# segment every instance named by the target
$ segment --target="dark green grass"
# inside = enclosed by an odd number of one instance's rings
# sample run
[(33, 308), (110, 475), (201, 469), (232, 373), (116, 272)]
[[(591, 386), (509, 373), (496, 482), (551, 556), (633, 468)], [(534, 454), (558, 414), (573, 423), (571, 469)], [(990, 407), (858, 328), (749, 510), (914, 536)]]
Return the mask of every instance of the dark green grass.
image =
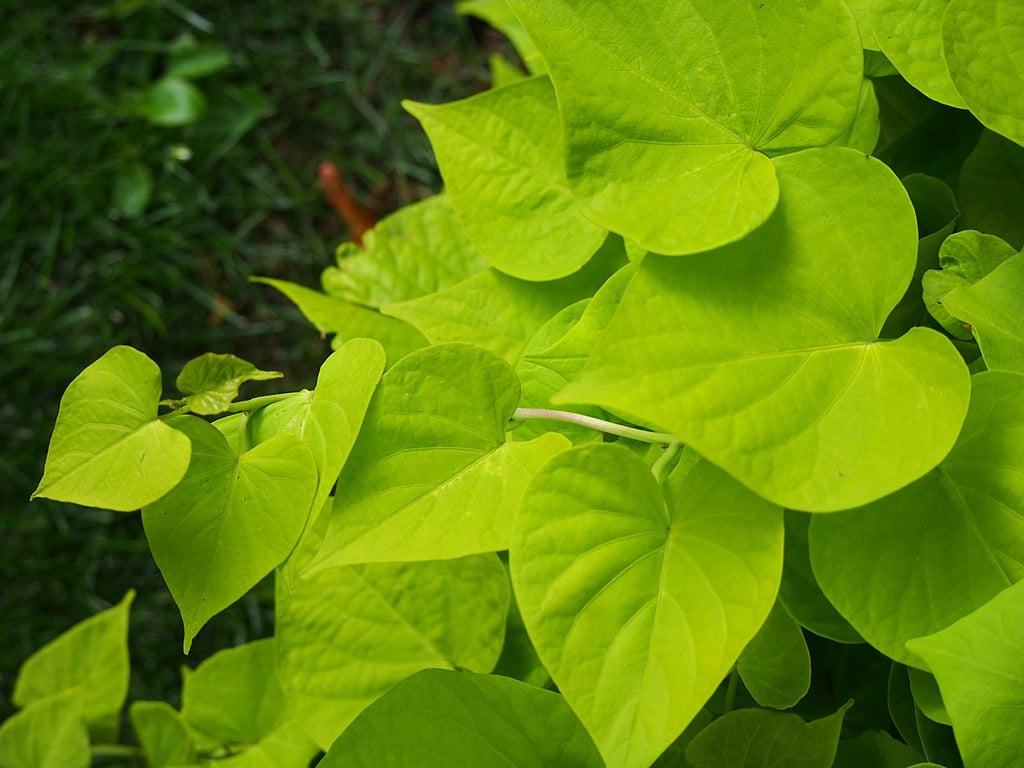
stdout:
[[(118, 601), (129, 587), (139, 591), (132, 613), (132, 697), (175, 700), (180, 663), (194, 664), (217, 649), (271, 632), (265, 585), (203, 629), (189, 658), (180, 655), (181, 621), (146, 548), (138, 516), (26, 500), (38, 481), (60, 394), (75, 375), (112, 345), (127, 342), (143, 350), (163, 367), (168, 387), (184, 361), (205, 351), (233, 352), (262, 367), (285, 371), (286, 380), (250, 386), (249, 394), (310, 386), (328, 346), (270, 289), (247, 282), (251, 274), (279, 277), (313, 285), (347, 231), (322, 200), (315, 178), (318, 163), (333, 160), (363, 199), (382, 214), (440, 186), (428, 143), (413, 119), (400, 110), (400, 98), (439, 102), (468, 95), (486, 87), (486, 53), (497, 37), (455, 16), (448, 1), (394, 3), (347, 0), (208, 2), (190, 4), (123, 0), (107, 3), (8, 4), (0, 47), (0, 372), (5, 394), (0, 409), (0, 633), (0, 718), (8, 714), (16, 668), (33, 650), (79, 620)], [(196, 83), (208, 98), (208, 113), (195, 125), (163, 129), (122, 113), (120, 104), (161, 75), (171, 48), (188, 38), (219, 44), (231, 54), (231, 66)], [(143, 162), (155, 179), (153, 198), (140, 217), (117, 215), (111, 197), (116, 176), (130, 162)]]

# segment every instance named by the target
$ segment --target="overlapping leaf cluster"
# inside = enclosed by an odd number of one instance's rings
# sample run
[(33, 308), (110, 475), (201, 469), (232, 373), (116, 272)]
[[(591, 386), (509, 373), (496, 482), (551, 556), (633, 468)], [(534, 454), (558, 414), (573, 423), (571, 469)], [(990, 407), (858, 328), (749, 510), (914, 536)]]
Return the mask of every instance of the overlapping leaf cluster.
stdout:
[[(184, 765), (219, 756), (232, 765), (303, 765), (324, 749), (323, 765), (724, 766), (1013, 766), (1023, 751), (1024, 672), (1019, 663), (1024, 613), (1024, 195), (1024, 116), (1019, 109), (1022, 7), (1012, 0), (796, 0), (792, 2), (472, 0), (461, 7), (502, 27), (520, 50), (529, 74), (497, 61), (493, 90), (450, 105), (407, 104), (433, 141), (447, 192), (393, 214), (322, 274), (323, 291), (275, 282), (336, 345), (313, 391), (234, 402), (240, 383), (273, 375), (231, 358), (201, 358), (180, 377), (181, 400), (160, 401), (158, 369), (140, 352), (117, 347), (75, 379), (64, 398), (39, 495), (126, 510), (140, 508), (148, 539), (183, 616), (186, 647), (208, 619), (276, 569), (276, 636), (217, 656), (186, 677), (183, 710), (141, 701), (129, 710), (138, 740), (154, 765)], [(9, 765), (87, 765), (89, 735), (121, 708), (125, 694), (82, 697), (95, 665), (85, 655), (108, 656), (104, 691), (124, 675), (114, 630), (100, 642), (82, 626), (26, 664), (15, 699), (25, 709), (0, 729), (0, 742), (20, 756)], [(96, 622), (123, 623), (127, 602)]]

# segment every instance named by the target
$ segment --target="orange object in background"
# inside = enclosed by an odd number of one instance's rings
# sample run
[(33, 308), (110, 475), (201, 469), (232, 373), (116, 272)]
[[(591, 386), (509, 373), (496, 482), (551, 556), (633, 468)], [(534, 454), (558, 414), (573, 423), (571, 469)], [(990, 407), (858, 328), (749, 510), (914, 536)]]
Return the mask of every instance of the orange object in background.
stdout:
[(332, 207), (346, 223), (351, 232), (353, 241), (362, 248), (362, 235), (377, 223), (377, 217), (369, 210), (356, 201), (343, 180), (335, 164), (327, 161), (321, 163), (318, 169), (318, 176), (327, 200)]

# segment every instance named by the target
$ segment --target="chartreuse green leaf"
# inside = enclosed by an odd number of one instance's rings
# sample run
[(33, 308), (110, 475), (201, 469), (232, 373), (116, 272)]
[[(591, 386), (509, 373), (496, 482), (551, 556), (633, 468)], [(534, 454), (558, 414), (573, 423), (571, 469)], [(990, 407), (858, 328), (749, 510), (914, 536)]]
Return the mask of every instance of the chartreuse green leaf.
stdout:
[(136, 737), (146, 756), (147, 764), (155, 768), (172, 768), (192, 763), (195, 753), (194, 741), (190, 727), (181, 714), (167, 703), (160, 701), (136, 701), (129, 707), (129, 717)]
[(807, 723), (797, 715), (756, 709), (746, 709), (730, 712), (713, 722), (692, 740), (686, 750), (686, 758), (694, 768), (774, 768), (779, 765), (788, 768), (831, 768), (835, 757), (843, 718), (851, 702), (832, 715)]
[(135, 592), (130, 590), (119, 604), (79, 623), (38, 650), (22, 664), (15, 685), (12, 698), (17, 707), (25, 707), (69, 691), (76, 691), (82, 703), (78, 716), (96, 733), (107, 737), (117, 733), (120, 712), (128, 692), (129, 674), (129, 659), (127, 643), (129, 611)]
[(972, 228), (1001, 237), (1016, 248), (1024, 247), (1024, 218), (1019, 214), (1024, 207), (1024, 148), (990, 131), (983, 131), (973, 150), (964, 162), (957, 189), (957, 198), (962, 210), (960, 225), (962, 229)]
[(586, 263), (603, 242), (607, 231), (590, 221), (575, 202), (566, 177), (558, 105), (550, 79), (539, 76), (504, 88), (491, 90), (457, 102), (434, 106), (405, 100), (402, 105), (421, 122), (430, 139), (450, 198), (467, 235), (492, 266), (507, 274), (526, 280), (550, 280), (568, 276)]
[(820, 588), (812, 571), (809, 557), (808, 532), (811, 515), (787, 509), (784, 516), (785, 528), (785, 555), (782, 579), (779, 594), (779, 602), (799, 624), (815, 634), (842, 643), (860, 643), (864, 641), (828, 600)]
[(384, 347), (388, 363), (392, 364), (409, 353), (426, 345), (426, 340), (421, 333), (404, 321), (383, 315), (377, 311), (334, 296), (307, 288), (287, 281), (264, 278), (253, 278), (253, 280), (275, 288), (292, 301), (321, 334), (338, 334), (332, 342), (336, 347), (354, 338), (372, 338)]
[(226, 746), (240, 753), (216, 763), (231, 768), (305, 768), (319, 749), (303, 733), (287, 704), (277, 673), (275, 639), (266, 639), (218, 652), (192, 672), (186, 671), (182, 696), (182, 715), (191, 729), (212, 752)]
[(184, 416), (174, 422), (192, 441), (192, 460), (184, 480), (171, 493), (142, 510), (142, 520), (152, 553), (180, 610), (184, 625), (184, 647), (186, 654), (195, 635), (210, 618), (243, 595), (287, 556), (301, 535), (317, 491), (318, 475), (312, 452), (297, 435), (281, 433), (242, 453), (232, 448), (216, 427), (196, 417)]
[(92, 765), (89, 734), (83, 719), (84, 689), (74, 688), (35, 701), (0, 724), (0, 768), (87, 768)]
[(278, 646), (278, 672), (291, 709), (306, 733), (325, 750), (364, 708), (397, 683), (420, 669), (437, 668), (489, 672), (499, 658), (509, 599), (508, 577), (503, 565), (494, 553), (450, 560), (392, 564), (373, 564), (332, 568), (305, 579), (295, 580), (291, 590), (279, 579), (276, 592), (276, 635)]
[(381, 310), (386, 314), (404, 320), (419, 330), (433, 344), (459, 341), (473, 343), (513, 362), (518, 359), (527, 343), (540, 328), (566, 306), (593, 295), (611, 274), (627, 262), (622, 238), (609, 237), (596, 255), (580, 271), (562, 279), (541, 283), (523, 281), (490, 269), (446, 290), (414, 300), (387, 305)]
[(972, 285), (958, 287), (943, 298), (944, 306), (957, 316), (969, 323), (989, 369), (1013, 371), (1024, 374), (1024, 252), (1013, 256), (997, 267), (987, 276)]
[(510, 561), (514, 588), (527, 629), (539, 655), (562, 694), (587, 728), (609, 766), (649, 766), (694, 718), (767, 617), (775, 598), (782, 566), (782, 512), (750, 492), (710, 464), (687, 452), (662, 491), (647, 465), (629, 450), (611, 444), (579, 446), (556, 456), (537, 474), (515, 519)]
[(535, 45), (505, 0), (463, 0), (456, 3), (456, 11), (461, 14), (472, 15), (485, 21), (508, 37), (523, 62), (532, 74), (543, 74), (546, 70), (546, 66)]
[(490, 353), (464, 343), (433, 346), (404, 358), (384, 375), (363, 430), (339, 483), (324, 544), (305, 574), (344, 564), (440, 559), (507, 549), (513, 515), (531, 478), (547, 459), (570, 445), (562, 436), (553, 433), (528, 442), (506, 442), (506, 429), (520, 398), (520, 383), (507, 363)]
[(359, 434), (364, 417), (385, 365), (385, 352), (379, 343), (370, 339), (354, 339), (344, 344), (329, 356), (321, 366), (314, 391), (299, 393), (295, 396), (269, 405), (256, 412), (249, 422), (249, 430), (259, 444), (282, 432), (297, 434), (312, 452), (318, 472), (317, 492), (310, 509), (315, 513), (323, 508)]
[(248, 362), (230, 354), (206, 353), (189, 361), (183, 368), (176, 381), (177, 388), (185, 395), (184, 401), (190, 411), (198, 414), (211, 415), (223, 413), (238, 394), (240, 385), (248, 381), (259, 381), (280, 378), (283, 374), (276, 371), (263, 371)]
[(448, 768), (603, 768), (604, 764), (589, 736), (560, 695), (509, 678), (443, 670), (423, 670), (401, 682), (366, 709), (335, 742), (320, 765), (324, 768), (420, 768), (442, 764)]
[(930, 270), (923, 275), (922, 281), (924, 302), (929, 312), (951, 335), (964, 340), (972, 339), (971, 329), (966, 327), (962, 319), (953, 316), (945, 304), (945, 296), (955, 288), (972, 285), (984, 277), (1017, 252), (1014, 248), (998, 237), (970, 230), (954, 233), (944, 240), (938, 254), (940, 269)]
[(840, 741), (832, 768), (905, 768), (920, 764), (924, 757), (913, 748), (882, 731), (866, 731), (853, 738)]
[(778, 709), (787, 709), (795, 705), (807, 692), (810, 686), (811, 670), (810, 655), (800, 627), (777, 602), (764, 624), (740, 655), (736, 667), (742, 681), (757, 703), (763, 706)]
[(966, 768), (1008, 768), (1019, 765), (1024, 749), (1024, 733), (1021, 729), (1021, 712), (1024, 707), (1024, 667), (1021, 662), (1021, 638), (1024, 625), (1024, 582), (1019, 582), (998, 594), (981, 607), (939, 632), (908, 641), (910, 650), (924, 660), (937, 679)]
[(628, 237), (649, 250), (669, 254), (696, 253), (738, 240), (764, 222), (777, 204), (778, 187), (771, 157), (801, 148), (826, 145), (843, 134), (855, 118), (861, 89), (863, 54), (855, 22), (842, 0), (802, 0), (796, 3), (718, 2), (711, 0), (659, 0), (623, 8), (594, 0), (509, 0), (512, 7), (545, 58), (558, 98), (563, 120), (569, 182), (583, 210), (599, 225)]
[(162, 382), (159, 368), (149, 357), (130, 347), (117, 345), (88, 367), (71, 382), (61, 399), (57, 420), (50, 443), (43, 476), (33, 496), (122, 511), (135, 510), (162, 497), (182, 479), (189, 465), (190, 445), (188, 437), (157, 418)]
[(913, 698), (917, 706), (927, 717), (936, 722), (946, 725), (953, 725), (943, 702), (939, 688), (934, 676), (920, 669), (909, 667), (908, 674)]
[(945, 56), (953, 82), (969, 109), (987, 127), (1020, 144), (1024, 144), (1024, 109), (1018, 96), (1024, 88), (1024, 73), (1018, 53), (1024, 46), (1024, 6), (1016, 0), (951, 0), (942, 21), (942, 37)]
[(904, 294), (915, 265), (917, 240), (914, 213), (902, 185), (882, 163), (848, 149), (814, 149), (776, 158), (781, 188), (780, 206), (768, 222), (747, 238), (700, 259), (643, 258), (607, 330), (580, 377), (555, 398), (556, 402), (590, 402), (637, 423), (676, 435), (758, 493), (783, 506), (808, 511), (832, 511), (871, 501), (911, 482), (935, 466), (954, 444), (969, 398), (969, 372), (949, 340), (935, 331), (917, 327), (896, 341), (876, 341), (888, 313)]
[(1024, 576), (1024, 422), (1024, 376), (1005, 372), (988, 372), (974, 376), (971, 405), (957, 443), (941, 464), (914, 484), (862, 508), (812, 519), (810, 530), (810, 559), (820, 587), (843, 615), (867, 641), (893, 659), (918, 667), (922, 662), (904, 646), (908, 639), (936, 632), (969, 613)]
[(933, 100), (959, 108), (966, 106), (951, 77), (943, 51), (942, 23), (943, 15), (950, 0), (871, 0), (870, 11), (874, 38), (881, 50), (909, 83)]
[(462, 229), (448, 196), (441, 194), (404, 207), (382, 220), (363, 236), (363, 249), (350, 242), (338, 248), (336, 267), (329, 267), (322, 273), (322, 284), (327, 293), (362, 306), (375, 308), (432, 294), (461, 282), (487, 268), (488, 262), (475, 248)]

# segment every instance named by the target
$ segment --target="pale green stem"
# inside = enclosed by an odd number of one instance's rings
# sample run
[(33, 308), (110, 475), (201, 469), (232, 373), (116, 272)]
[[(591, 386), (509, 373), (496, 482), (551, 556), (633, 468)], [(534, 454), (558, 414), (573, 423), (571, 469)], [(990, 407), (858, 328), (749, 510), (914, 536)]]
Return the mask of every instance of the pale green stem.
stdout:
[(144, 755), (143, 749), (127, 745), (115, 744), (95, 744), (90, 747), (93, 758), (110, 758), (136, 761)]
[(652, 466), (651, 470), (658, 482), (661, 483), (666, 469), (673, 459), (678, 453), (683, 444), (677, 439), (668, 445)]
[(230, 413), (237, 413), (256, 409), (291, 397), (299, 393), (289, 392), (262, 396), (243, 401), (237, 401), (230, 404), (227, 408), (225, 412)]
[(669, 433), (662, 433), (631, 427), (584, 415), (571, 412), (549, 409), (517, 408), (513, 415), (513, 419), (521, 420), (536, 419), (543, 419), (559, 421), (574, 424), (617, 436), (648, 443), (669, 445), (676, 444), (680, 442), (678, 437)]

